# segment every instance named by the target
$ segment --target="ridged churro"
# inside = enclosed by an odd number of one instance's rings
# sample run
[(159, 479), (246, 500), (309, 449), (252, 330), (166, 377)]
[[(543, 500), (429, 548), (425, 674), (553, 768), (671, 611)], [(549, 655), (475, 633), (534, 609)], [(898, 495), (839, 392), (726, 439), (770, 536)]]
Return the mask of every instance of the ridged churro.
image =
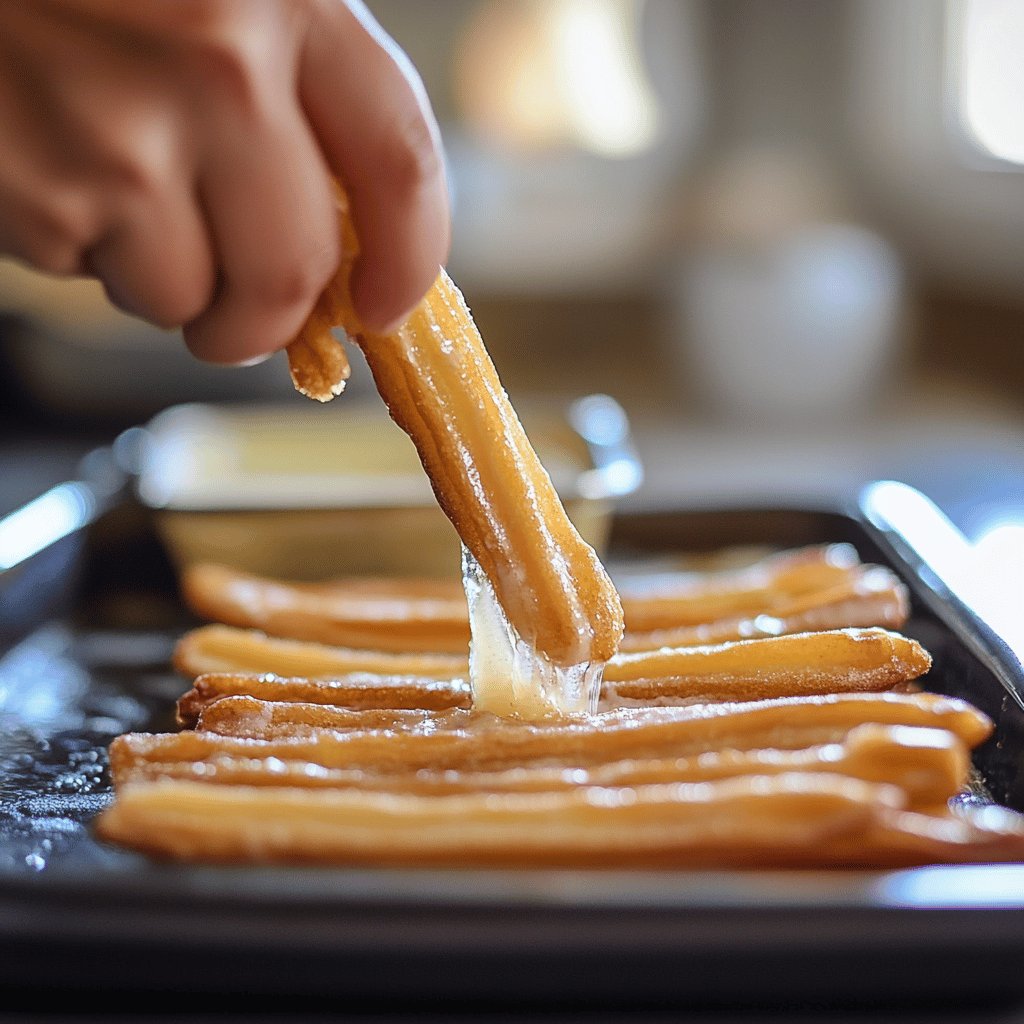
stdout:
[[(318, 704), (267, 702), (248, 697), (226, 697), (208, 706), (201, 715), (197, 732), (162, 735), (132, 734), (116, 739), (111, 748), (111, 767), (115, 773), (135, 760), (176, 760), (167, 751), (193, 752), (198, 759), (207, 755), (196, 751), (244, 752), (247, 741), (281, 741), (281, 752), (269, 751), (274, 756), (304, 759), (334, 767), (443, 768), (465, 770), (510, 768), (546, 760), (582, 766), (627, 758), (695, 755), (707, 750), (768, 748), (791, 749), (840, 740), (850, 729), (865, 723), (940, 728), (953, 733), (972, 749), (991, 733), (990, 721), (964, 701), (932, 694), (845, 694), (678, 707), (617, 709), (592, 716), (539, 723), (515, 722), (455, 709), (441, 712), (396, 712), (390, 726), (383, 711), (362, 712)], [(408, 714), (424, 726), (415, 730), (404, 728)], [(358, 715), (367, 714), (367, 728), (358, 728)], [(308, 749), (288, 744), (312, 743)]]
[(353, 673), (337, 679), (321, 680), (249, 674), (212, 673), (198, 677), (190, 690), (179, 699), (177, 709), (178, 723), (192, 728), (205, 706), (225, 696), (250, 696), (261, 700), (326, 704), (357, 709), (410, 709), (441, 710), (455, 707), (468, 708), (472, 700), (468, 682), (459, 679), (439, 680), (421, 677), (386, 676), (364, 673)]
[[(668, 702), (704, 700), (736, 700), (850, 690), (880, 690), (911, 681), (927, 671), (931, 659), (916, 641), (879, 628), (828, 631), (730, 642), (702, 647), (669, 648), (617, 655), (605, 667), (602, 695), (606, 704), (627, 701)], [(206, 626), (188, 633), (179, 643), (174, 659), (178, 669), (194, 677), (208, 673), (268, 673), (283, 677), (342, 678), (354, 672), (374, 673), (383, 677), (415, 676), (440, 680), (467, 678), (468, 662), (455, 656), (367, 652), (267, 637), (260, 633), (223, 626)]]
[(434, 769), (384, 771), (361, 768), (332, 768), (308, 761), (259, 755), (259, 749), (249, 749), (247, 755), (218, 753), (207, 758), (158, 761), (135, 760), (119, 769), (118, 784), (172, 778), (229, 785), (294, 786), (301, 788), (354, 788), (424, 795), (484, 792), (541, 792), (589, 786), (627, 786), (710, 781), (746, 775), (772, 775), (796, 771), (845, 775), (871, 782), (886, 782), (899, 786), (906, 795), (910, 809), (938, 809), (961, 790), (968, 780), (969, 753), (963, 741), (946, 729), (866, 724), (853, 728), (841, 741), (792, 750), (771, 747), (746, 750), (720, 749), (686, 757), (660, 757), (616, 760), (592, 766), (532, 765), (489, 771)]
[(461, 654), (468, 650), (470, 631), (465, 595), (454, 581), (384, 581), (355, 579), (316, 584), (276, 581), (216, 565), (200, 564), (187, 568), (181, 578), (182, 593), (189, 606), (202, 617), (238, 627), (259, 629), (269, 635), (359, 649), (407, 653), (416, 651)]
[[(216, 565), (202, 564), (187, 568), (182, 577), (182, 593), (190, 607), (204, 618), (238, 627), (258, 629), (270, 635), (360, 649), (404, 652), (461, 653), (467, 650), (470, 633), (465, 595), (454, 580), (368, 580), (356, 578), (319, 583), (296, 583), (270, 579)], [(795, 555), (773, 555), (738, 574), (690, 574), (674, 582), (664, 580), (648, 595), (639, 592), (624, 600), (627, 624), (663, 616), (665, 602), (687, 599), (690, 614), (698, 614), (693, 605), (711, 595), (716, 604), (699, 612), (712, 617), (724, 603), (748, 603), (753, 600), (749, 582), (755, 576), (758, 584), (787, 573), (844, 574), (837, 582), (789, 596), (771, 590), (757, 614), (703, 619), (700, 624), (643, 632), (629, 627), (620, 648), (629, 652), (853, 626), (897, 628), (906, 620), (908, 609), (906, 589), (889, 570), (879, 566), (849, 566), (847, 547), (804, 548)]]
[(897, 629), (905, 623), (909, 612), (909, 602), (905, 586), (888, 570), (878, 566), (869, 566), (835, 586), (776, 605), (771, 612), (765, 611), (753, 616), (740, 616), (644, 632), (627, 632), (619, 649), (625, 652), (717, 643), (734, 640), (852, 627), (879, 627)]
[(605, 700), (614, 704), (626, 701), (663, 702), (675, 699), (714, 701), (755, 699), (771, 696), (794, 696), (844, 691), (880, 691), (914, 680), (927, 672), (932, 659), (915, 640), (879, 628), (835, 630), (730, 642), (703, 647), (670, 648), (617, 655), (605, 671)]
[(257, 631), (218, 625), (210, 625), (193, 630), (182, 637), (175, 650), (174, 663), (178, 670), (193, 677), (205, 673), (237, 672), (274, 673), (283, 676), (319, 678), (337, 678), (356, 672), (370, 672), (388, 676), (415, 676), (438, 679), (468, 678), (468, 657), (454, 655), (384, 652), (351, 649), (269, 637)]
[(813, 596), (847, 583), (863, 570), (856, 553), (850, 545), (834, 544), (783, 551), (766, 557), (745, 568), (708, 574), (672, 573), (623, 579), (619, 584), (627, 629), (634, 632), (645, 632), (706, 623), (722, 619), (770, 614), (779, 609), (799, 610), (799, 599), (806, 598), (813, 604)]
[[(533, 653), (538, 675), (550, 664), (556, 691), (560, 684), (558, 669), (601, 665), (616, 651), (623, 632), (622, 610), (617, 593), (592, 548), (584, 542), (567, 516), (508, 399), (460, 292), (442, 269), (429, 292), (401, 326), (389, 335), (365, 332), (351, 302), (347, 281), (359, 248), (343, 190), (338, 186), (338, 211), (344, 259), (289, 354), (293, 377), (300, 389), (323, 401), (338, 389), (329, 380), (330, 327), (340, 325), (363, 350), (378, 389), (394, 420), (412, 438), (438, 501), (481, 571), (515, 636), (509, 644), (520, 642)], [(597, 694), (588, 682), (581, 694), (512, 688), (480, 658), (473, 674), (481, 699), (499, 709), (527, 717), (594, 702)], [(579, 684), (574, 675), (566, 685)]]
[(898, 789), (835, 776), (794, 774), (771, 777), (745, 777), (709, 783), (638, 787), (624, 800), (621, 790), (592, 787), (538, 794), (468, 794), (426, 797), (405, 794), (216, 786), (169, 780), (128, 785), (98, 823), (101, 837), (144, 846), (152, 852), (205, 859), (372, 863), (515, 864), (642, 864), (664, 858), (673, 863), (756, 863), (763, 858), (775, 861), (789, 849), (819, 848), (831, 838), (869, 827), (881, 803), (897, 809), (902, 801)]
[(1024, 831), (1017, 816), (1006, 815), (996, 822), (981, 816), (928, 816), (905, 811), (899, 788), (837, 775), (792, 772), (771, 776), (750, 775), (710, 782), (613, 788), (588, 786), (544, 793), (480, 793), (434, 796), (366, 791), (227, 786), (173, 780), (129, 783), (98, 822), (101, 836), (162, 855), (194, 859), (365, 864), (679, 866), (831, 866), (864, 860), (875, 865), (965, 860), (1018, 859), (1024, 854)]

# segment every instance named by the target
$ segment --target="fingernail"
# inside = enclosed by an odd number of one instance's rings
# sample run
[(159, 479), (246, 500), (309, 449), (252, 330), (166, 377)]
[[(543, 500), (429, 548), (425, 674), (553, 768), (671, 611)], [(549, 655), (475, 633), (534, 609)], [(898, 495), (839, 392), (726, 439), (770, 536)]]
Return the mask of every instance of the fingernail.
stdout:
[(230, 363), (229, 365), (236, 368), (245, 368), (257, 366), (269, 360), (276, 352), (270, 352), (257, 355), (245, 360)]

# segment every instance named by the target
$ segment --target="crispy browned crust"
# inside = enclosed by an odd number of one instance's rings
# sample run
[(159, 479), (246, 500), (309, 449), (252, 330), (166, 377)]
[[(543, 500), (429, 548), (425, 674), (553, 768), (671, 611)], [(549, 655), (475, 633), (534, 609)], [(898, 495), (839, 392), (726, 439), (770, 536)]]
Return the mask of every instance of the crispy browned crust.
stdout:
[(841, 740), (852, 728), (865, 723), (945, 729), (973, 749), (991, 733), (991, 721), (967, 703), (935, 694), (839, 694), (729, 704), (617, 709), (586, 718), (534, 723), (506, 721), (454, 709), (445, 712), (358, 710), (315, 704), (267, 702), (244, 696), (225, 697), (204, 709), (199, 731), (162, 735), (132, 734), (116, 739), (110, 750), (113, 774), (135, 760), (205, 759), (213, 751), (246, 755), (252, 742), (273, 741), (281, 748), (263, 748), (269, 756), (306, 759), (331, 767), (496, 770), (545, 761), (574, 765), (591, 765), (627, 758), (696, 755), (708, 750), (765, 748), (792, 749)]
[(455, 655), (387, 652), (349, 649), (295, 640), (268, 637), (261, 632), (219, 625), (210, 625), (190, 631), (179, 640), (174, 653), (174, 666), (185, 675), (194, 677), (207, 673), (270, 673), (288, 677), (337, 678), (359, 672), (391, 676), (415, 676), (437, 679), (468, 678), (468, 658)]
[(629, 800), (617, 798), (616, 791), (593, 786), (548, 793), (485, 793), (433, 796), (356, 791), (308, 790), (223, 786), (183, 781), (137, 782), (123, 788), (115, 804), (101, 815), (98, 826), (101, 837), (172, 857), (214, 861), (386, 864), (716, 867), (813, 867), (869, 863), (876, 866), (940, 861), (1018, 860), (1024, 857), (1024, 831), (1018, 817), (933, 816), (904, 811), (899, 789), (834, 774), (785, 773), (772, 777), (746, 776), (707, 783), (632, 787)]
[(182, 595), (191, 609), (204, 618), (238, 627), (258, 629), (270, 635), (358, 649), (397, 652), (466, 653), (469, 643), (469, 627), (465, 597), (460, 588), (448, 586), (446, 581), (370, 581), (355, 579), (313, 584), (278, 581), (211, 564), (197, 564), (184, 570), (181, 581)]
[(395, 334), (366, 336), (359, 339), (379, 391), (395, 420), (414, 441), (439, 503), (491, 583), (507, 618), (521, 637), (558, 665), (606, 660), (614, 654), (623, 633), (623, 614), (617, 593), (592, 548), (584, 542), (568, 518), (505, 393), (460, 292), (443, 271), (419, 307)]
[[(182, 575), (182, 594), (192, 610), (205, 618), (242, 628), (255, 628), (270, 635), (350, 648), (394, 652), (463, 653), (468, 648), (469, 630), (465, 596), (456, 581), (399, 579), (389, 580), (346, 579), (322, 583), (300, 583), (266, 578), (211, 564), (189, 567)], [(780, 575), (783, 566), (816, 566), (815, 557), (834, 569), (827, 553), (843, 546), (803, 549), (788, 558), (776, 554), (744, 570), (744, 575), (690, 574), (674, 586), (663, 577), (657, 591), (646, 596), (637, 592), (626, 601), (636, 617), (662, 615), (665, 601), (684, 596), (691, 602), (702, 601), (701, 592), (711, 595), (700, 624), (626, 634), (620, 648), (624, 651), (653, 650), (662, 647), (695, 646), (727, 641), (849, 627), (900, 628), (908, 614), (907, 590), (889, 570), (878, 566), (855, 566), (840, 582), (792, 596), (764, 598), (757, 615), (713, 619), (723, 600), (746, 601), (750, 595), (742, 589), (751, 574), (770, 579)]]
[(211, 703), (225, 696), (251, 696), (261, 700), (328, 704), (361, 710), (374, 709), (411, 709), (442, 710), (454, 707), (469, 708), (471, 700), (469, 685), (463, 680), (439, 680), (415, 677), (395, 677), (356, 673), (335, 680), (317, 680), (302, 678), (285, 678), (269, 675), (211, 673), (197, 678), (190, 690), (179, 699), (177, 709), (178, 722), (187, 727), (194, 726), (202, 710)]
[(348, 280), (358, 247), (343, 190), (338, 186), (339, 229), (342, 235), (343, 262), (288, 353), (293, 379), (303, 392), (326, 401), (341, 389), (336, 350), (328, 329), (339, 324), (363, 350), (380, 393), (396, 422), (407, 432), (416, 447), (440, 505), (494, 587), (499, 602), (519, 635), (554, 663), (564, 665), (606, 660), (616, 651), (624, 628), (618, 595), (594, 552), (582, 539), (569, 520), (504, 391), (461, 294), (443, 270), (420, 305), (394, 333), (382, 336), (363, 331), (351, 303)]

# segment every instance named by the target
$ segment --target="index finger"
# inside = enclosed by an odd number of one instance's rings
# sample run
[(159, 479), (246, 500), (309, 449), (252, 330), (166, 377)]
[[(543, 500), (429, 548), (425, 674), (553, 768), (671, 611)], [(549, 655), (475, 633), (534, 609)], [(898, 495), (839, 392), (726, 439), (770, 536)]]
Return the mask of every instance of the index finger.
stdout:
[(377, 332), (393, 326), (415, 307), (436, 278), (447, 257), (450, 240), (449, 205), (438, 129), (422, 85), (407, 58), (360, 4), (324, 0), (305, 38), (300, 65), (300, 98), (329, 164), (345, 184), (361, 251), (352, 273), (351, 293), (362, 323)]

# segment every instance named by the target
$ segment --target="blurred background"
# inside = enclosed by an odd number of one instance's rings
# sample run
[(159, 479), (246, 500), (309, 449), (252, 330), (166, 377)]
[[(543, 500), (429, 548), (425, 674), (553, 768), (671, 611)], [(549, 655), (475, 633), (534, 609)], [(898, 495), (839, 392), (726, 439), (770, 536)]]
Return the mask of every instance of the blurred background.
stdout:
[[(647, 475), (631, 506), (814, 502), (841, 500), (868, 479), (892, 476), (924, 489), (1003, 568), (1009, 551), (1024, 564), (1024, 101), (1024, 5), (1017, 0), (370, 0), (370, 7), (420, 69), (445, 134), (455, 218), (450, 270), (464, 291), (513, 400), (608, 392), (628, 413)], [(175, 403), (196, 400), (294, 402), (282, 356), (253, 369), (222, 370), (194, 363), (177, 339), (113, 311), (88, 282), (55, 282), (0, 263), (0, 514), (71, 471), (83, 450)], [(357, 364), (347, 402), (373, 401), (368, 375)]]

